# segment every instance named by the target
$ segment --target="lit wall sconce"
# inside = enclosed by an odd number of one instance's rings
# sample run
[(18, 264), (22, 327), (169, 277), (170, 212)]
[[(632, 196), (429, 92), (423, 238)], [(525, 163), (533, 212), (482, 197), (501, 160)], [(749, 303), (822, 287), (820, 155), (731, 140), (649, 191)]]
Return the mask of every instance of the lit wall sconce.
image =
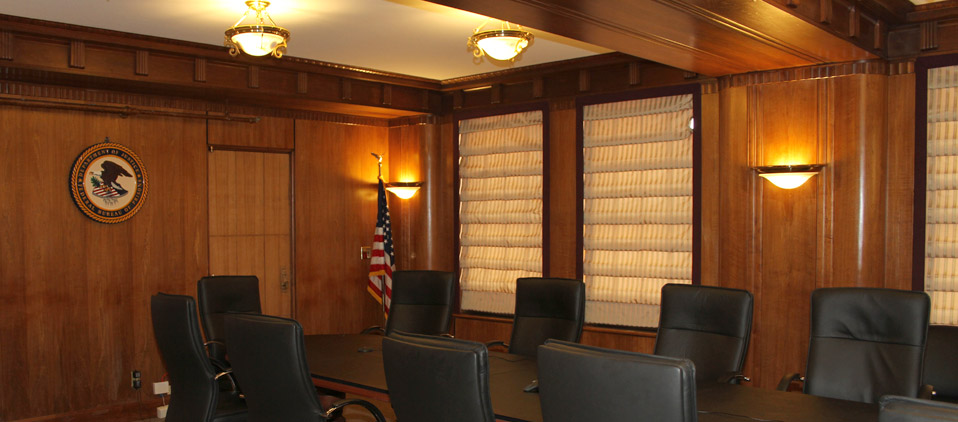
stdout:
[(767, 179), (776, 186), (783, 189), (793, 189), (802, 185), (809, 179), (820, 171), (825, 166), (822, 164), (801, 164), (797, 165), (787, 165), (765, 166), (754, 167), (760, 177)]
[(408, 199), (415, 195), (422, 185), (422, 182), (394, 182), (390, 183), (386, 183), (385, 186), (386, 190), (393, 193), (402, 199)]

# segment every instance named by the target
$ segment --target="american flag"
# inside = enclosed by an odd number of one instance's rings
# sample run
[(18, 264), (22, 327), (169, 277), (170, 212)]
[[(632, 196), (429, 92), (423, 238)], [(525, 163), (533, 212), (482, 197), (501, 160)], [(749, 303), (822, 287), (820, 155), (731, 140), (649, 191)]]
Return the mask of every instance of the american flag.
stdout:
[[(367, 291), (371, 294), (381, 303), (385, 300), (384, 309), (388, 315), (391, 300), (392, 273), (395, 269), (394, 264), (394, 253), (389, 213), (386, 198), (386, 192), (381, 177), (378, 184), (378, 205), (377, 222), (375, 230)], [(383, 297), (383, 290), (385, 290), (385, 299)]]

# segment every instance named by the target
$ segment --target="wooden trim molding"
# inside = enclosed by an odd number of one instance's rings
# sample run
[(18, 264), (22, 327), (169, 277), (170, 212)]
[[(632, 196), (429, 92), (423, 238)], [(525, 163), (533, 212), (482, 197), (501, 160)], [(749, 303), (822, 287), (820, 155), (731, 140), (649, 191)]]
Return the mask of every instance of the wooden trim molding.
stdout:
[(73, 68), (77, 68), (81, 69), (86, 67), (86, 54), (85, 42), (75, 40), (70, 42), (69, 67)]
[(194, 61), (194, 81), (199, 82), (207, 82), (207, 58), (196, 58)]
[[(221, 47), (16, 17), (0, 14), (0, 59), (9, 60), (6, 66), (35, 71), (32, 82), (163, 95), (174, 93), (184, 97), (205, 98), (213, 100), (230, 98), (234, 102), (242, 102), (259, 95), (252, 103), (273, 103), (288, 108), (323, 111), (388, 118), (425, 113), (438, 113), (441, 106), (440, 81), (287, 57), (265, 62), (246, 57), (232, 57)], [(23, 55), (14, 60), (14, 51), (31, 51), (41, 47), (46, 55)], [(352, 86), (352, 93), (347, 88), (345, 93), (323, 88), (330, 84)], [(392, 93), (389, 103), (384, 105), (382, 93), (387, 85)], [(132, 58), (136, 59), (134, 66), (124, 65)]]
[(13, 45), (14, 41), (13, 37), (13, 33), (7, 30), (0, 30), (0, 60), (13, 60)]
[(747, 73), (718, 78), (720, 89), (775, 83), (846, 76), (867, 74), (888, 75), (907, 73), (914, 68), (906, 63), (914, 60), (904, 60), (891, 62), (880, 60), (873, 60), (832, 64)]
[(143, 50), (136, 50), (135, 70), (135, 74), (145, 76), (149, 75), (149, 51)]
[[(0, 97), (9, 105), (27, 106), (32, 100), (45, 100), (45, 107), (51, 107), (58, 104), (65, 109), (76, 109), (80, 106), (87, 107), (89, 111), (119, 114), (157, 114), (153, 109), (175, 110), (172, 114), (209, 115), (210, 119), (230, 120), (222, 116), (248, 116), (271, 117), (318, 121), (359, 126), (388, 127), (391, 120), (387, 119), (315, 111), (291, 110), (207, 101), (200, 99), (186, 99), (175, 97), (147, 95), (48, 85), (14, 82), (4, 80), (4, 75), (11, 72), (17, 73), (21, 70), (0, 67)], [(430, 114), (407, 117), (413, 122), (421, 120), (428, 123)]]

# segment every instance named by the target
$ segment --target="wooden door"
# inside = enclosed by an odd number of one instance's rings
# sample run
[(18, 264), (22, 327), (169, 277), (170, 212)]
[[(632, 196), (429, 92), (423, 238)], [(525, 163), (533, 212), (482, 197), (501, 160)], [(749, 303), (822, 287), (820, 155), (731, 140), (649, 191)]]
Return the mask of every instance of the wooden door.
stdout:
[(292, 317), (293, 278), (291, 256), (291, 185), (290, 154), (282, 153), (216, 150), (209, 152), (209, 272), (214, 275), (255, 275), (259, 278), (262, 310), (263, 314)]

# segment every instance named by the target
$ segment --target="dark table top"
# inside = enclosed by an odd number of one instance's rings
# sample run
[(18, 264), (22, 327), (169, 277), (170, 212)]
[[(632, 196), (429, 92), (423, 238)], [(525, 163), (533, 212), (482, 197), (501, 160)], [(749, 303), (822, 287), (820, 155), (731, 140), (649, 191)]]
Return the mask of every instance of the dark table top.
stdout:
[[(699, 420), (703, 422), (752, 421), (806, 422), (878, 421), (878, 405), (869, 404), (735, 385), (709, 384), (698, 386), (696, 394)], [(388, 401), (388, 394), (383, 369), (381, 347), (382, 335), (313, 335), (305, 337), (307, 359), (315, 383), (320, 386)], [(514, 355), (489, 351), (489, 359), (491, 400), (498, 420), (532, 422), (542, 421), (538, 394), (523, 392), (523, 388), (536, 378), (536, 360)]]

